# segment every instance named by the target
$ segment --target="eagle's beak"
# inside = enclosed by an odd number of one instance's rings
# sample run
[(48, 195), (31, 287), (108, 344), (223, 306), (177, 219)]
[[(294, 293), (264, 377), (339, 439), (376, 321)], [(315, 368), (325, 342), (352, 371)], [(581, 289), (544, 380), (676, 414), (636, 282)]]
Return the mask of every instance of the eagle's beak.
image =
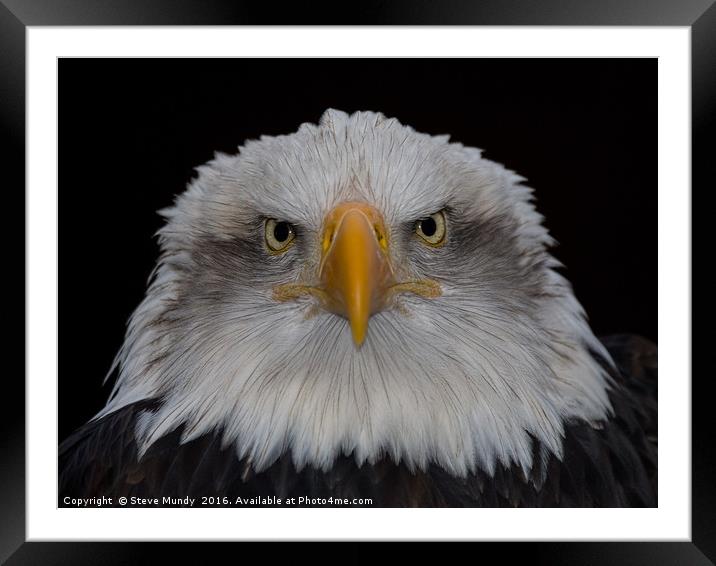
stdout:
[(383, 219), (376, 209), (364, 203), (342, 203), (335, 208), (326, 216), (322, 238), (322, 257), (319, 274), (328, 299), (328, 308), (349, 320), (354, 342), (358, 348), (364, 341), (370, 316), (380, 310), (384, 305), (387, 291), (394, 281), (392, 270), (388, 257), (388, 241)]

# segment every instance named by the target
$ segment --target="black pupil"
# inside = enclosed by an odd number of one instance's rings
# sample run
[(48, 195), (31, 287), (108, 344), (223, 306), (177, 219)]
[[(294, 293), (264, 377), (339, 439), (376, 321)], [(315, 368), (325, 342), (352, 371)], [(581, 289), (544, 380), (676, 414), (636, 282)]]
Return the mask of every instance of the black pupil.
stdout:
[(426, 237), (431, 237), (435, 234), (437, 229), (437, 225), (435, 221), (431, 216), (422, 220), (420, 226), (423, 233)]
[(286, 222), (277, 222), (274, 228), (274, 238), (279, 242), (283, 242), (287, 240), (290, 234), (290, 225)]

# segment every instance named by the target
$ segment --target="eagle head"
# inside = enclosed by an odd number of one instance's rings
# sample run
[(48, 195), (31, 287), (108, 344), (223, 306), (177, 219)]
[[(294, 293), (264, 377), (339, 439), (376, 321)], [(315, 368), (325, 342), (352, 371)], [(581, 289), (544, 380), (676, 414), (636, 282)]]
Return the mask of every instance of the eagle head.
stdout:
[(491, 473), (497, 464), (532, 468), (535, 442), (560, 457), (564, 424), (574, 418), (596, 423), (609, 414), (607, 353), (592, 333), (567, 281), (554, 270), (560, 265), (547, 251), (552, 242), (520, 176), (481, 156), (481, 151), (416, 131), (378, 113), (327, 110), (318, 125), (304, 124), (293, 134), (248, 141), (236, 155), (217, 154), (163, 214), (167, 222), (159, 231), (161, 255), (145, 297), (130, 319), (124, 343), (116, 359), (118, 380), (102, 416), (141, 399), (158, 399), (159, 407), (142, 415), (135, 432), (141, 453), (164, 435), (182, 426), (182, 443), (212, 432), (259, 472), (282, 456), (290, 456), (296, 465), (328, 469), (338, 456), (351, 454), (359, 465), (388, 457), (413, 469), (436, 464), (461, 477), (479, 468)]

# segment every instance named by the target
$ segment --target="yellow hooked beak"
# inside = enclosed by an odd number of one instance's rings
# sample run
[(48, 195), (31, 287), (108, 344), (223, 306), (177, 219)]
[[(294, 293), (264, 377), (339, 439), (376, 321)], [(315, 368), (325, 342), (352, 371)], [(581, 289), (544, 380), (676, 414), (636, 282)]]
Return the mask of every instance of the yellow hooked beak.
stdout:
[(322, 258), (320, 268), (320, 278), (328, 300), (327, 305), (330, 310), (346, 317), (349, 321), (354, 342), (359, 347), (365, 339), (369, 318), (384, 306), (387, 292), (394, 282), (393, 272), (387, 255), (388, 242), (383, 219), (376, 209), (364, 203), (343, 203), (332, 210), (326, 217), (322, 239)]

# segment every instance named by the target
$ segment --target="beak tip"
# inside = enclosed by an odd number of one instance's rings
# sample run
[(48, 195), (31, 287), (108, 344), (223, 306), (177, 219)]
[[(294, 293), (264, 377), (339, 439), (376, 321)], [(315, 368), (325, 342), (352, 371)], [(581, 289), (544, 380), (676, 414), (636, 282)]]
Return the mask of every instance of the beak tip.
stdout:
[(352, 336), (355, 347), (359, 350), (364, 342), (366, 333), (365, 329), (358, 329), (354, 327), (350, 330), (352, 330)]

